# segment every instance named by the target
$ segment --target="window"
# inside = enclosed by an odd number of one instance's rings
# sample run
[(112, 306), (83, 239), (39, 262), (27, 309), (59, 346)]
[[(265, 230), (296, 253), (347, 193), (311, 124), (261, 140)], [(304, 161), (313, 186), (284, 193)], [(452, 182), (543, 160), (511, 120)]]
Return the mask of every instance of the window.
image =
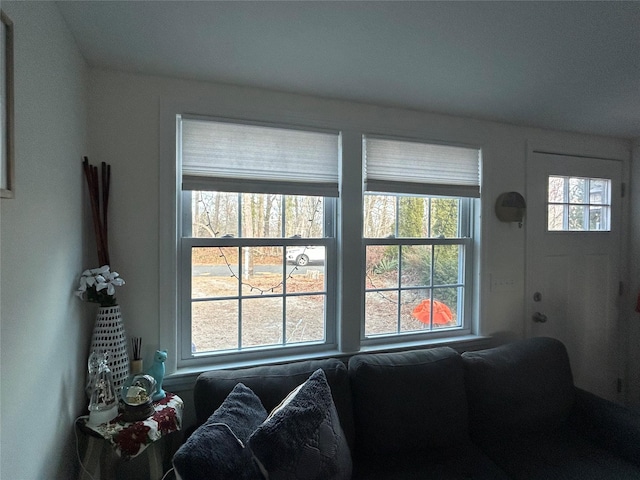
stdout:
[(475, 149), (426, 144), (417, 142), (368, 137), (364, 141), (364, 160), (366, 172), (366, 187), (363, 206), (363, 229), (366, 260), (364, 338), (371, 339), (377, 337), (404, 334), (462, 330), (469, 328), (467, 287), (470, 283), (472, 259), (471, 211), (473, 206), (472, 197), (479, 195), (479, 151)]
[(339, 145), (339, 134), (316, 132), (271, 126), (241, 124), (181, 117), (178, 122), (182, 181), (181, 263), (182, 285), (181, 305), (183, 358), (215, 354), (220, 355), (266, 349), (324, 345), (335, 343), (334, 323), (335, 283), (326, 273), (333, 270), (335, 262), (335, 244), (334, 225)]
[(175, 123), (175, 174), (167, 175), (177, 190), (175, 210), (175, 245), (164, 252), (175, 252), (175, 265), (166, 265), (167, 281), (176, 280), (174, 308), (178, 319), (175, 334), (170, 330), (172, 320), (167, 312), (167, 338), (176, 335), (177, 368), (208, 364), (249, 363), (275, 359), (309, 357), (357, 351), (366, 346), (460, 336), (471, 332), (474, 250), (477, 246), (475, 218), (480, 190), (479, 149), (365, 135), (352, 125), (343, 132), (326, 128), (330, 122), (310, 122), (310, 127), (284, 125), (171, 113)]
[(611, 199), (611, 180), (600, 178), (590, 178), (559, 176), (548, 177), (548, 213), (547, 222), (549, 231), (610, 231), (611, 227), (610, 221)]

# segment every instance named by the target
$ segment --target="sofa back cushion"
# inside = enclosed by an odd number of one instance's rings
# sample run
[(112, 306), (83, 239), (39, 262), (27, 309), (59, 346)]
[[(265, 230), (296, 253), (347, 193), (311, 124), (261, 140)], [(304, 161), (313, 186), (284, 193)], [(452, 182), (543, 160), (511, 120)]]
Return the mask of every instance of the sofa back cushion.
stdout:
[(470, 429), (475, 439), (483, 438), (489, 439), (493, 436), (498, 435), (548, 431), (558, 427), (566, 420), (574, 402), (575, 391), (567, 351), (562, 343), (555, 339), (539, 337), (512, 343), (491, 349), (474, 352), (465, 352), (462, 356), (465, 367), (467, 395), (469, 402)]
[(396, 454), (402, 452), (423, 452), (434, 447), (453, 447), (462, 442), (468, 441), (468, 420), (463, 365), (458, 353), (447, 347), (396, 353), (358, 354), (349, 360), (349, 375), (352, 387), (357, 450), (359, 455)]
[(346, 367), (344, 363), (337, 359), (295, 362), (278, 365), (262, 366), (243, 369), (231, 369), (211, 371), (203, 373), (198, 377), (194, 389), (194, 401), (197, 421), (200, 425), (215, 411), (233, 389), (237, 383), (241, 382), (255, 392), (268, 412), (272, 411), (292, 390), (302, 384), (318, 369), (322, 369), (325, 374), (342, 427), (349, 446), (353, 447), (354, 432), (350, 386)]

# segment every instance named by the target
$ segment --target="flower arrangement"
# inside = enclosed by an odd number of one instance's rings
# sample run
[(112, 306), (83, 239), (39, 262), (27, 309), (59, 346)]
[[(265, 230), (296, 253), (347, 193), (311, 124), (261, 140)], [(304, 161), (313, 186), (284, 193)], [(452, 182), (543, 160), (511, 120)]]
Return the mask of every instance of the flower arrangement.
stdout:
[(75, 294), (84, 300), (94, 303), (99, 303), (101, 307), (107, 307), (116, 305), (115, 287), (124, 285), (125, 281), (121, 278), (117, 272), (111, 272), (109, 265), (105, 265), (100, 268), (85, 270), (80, 277), (79, 287)]

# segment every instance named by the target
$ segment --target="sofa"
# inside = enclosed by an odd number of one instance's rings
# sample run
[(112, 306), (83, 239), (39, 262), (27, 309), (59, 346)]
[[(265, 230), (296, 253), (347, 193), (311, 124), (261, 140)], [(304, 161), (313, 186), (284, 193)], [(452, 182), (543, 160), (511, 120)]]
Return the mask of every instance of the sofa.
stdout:
[(177, 479), (190, 480), (201, 478), (268, 479), (399, 479), (640, 479), (640, 413), (603, 399), (574, 386), (568, 355), (563, 343), (550, 338), (532, 338), (480, 351), (460, 353), (447, 347), (388, 353), (360, 353), (345, 361), (328, 359), (242, 369), (209, 371), (200, 375), (193, 390), (198, 426), (173, 457)]

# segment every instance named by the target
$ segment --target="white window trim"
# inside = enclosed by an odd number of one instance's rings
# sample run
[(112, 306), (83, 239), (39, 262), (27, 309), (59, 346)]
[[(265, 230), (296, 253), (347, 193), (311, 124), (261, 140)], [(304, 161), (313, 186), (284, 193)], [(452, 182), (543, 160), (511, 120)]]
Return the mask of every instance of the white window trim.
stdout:
[[(364, 298), (364, 285), (361, 279), (364, 263), (361, 222), (352, 219), (360, 219), (363, 205), (362, 150), (362, 136), (371, 131), (387, 131), (390, 136), (408, 137), (427, 142), (482, 148), (469, 142), (429, 138), (419, 127), (401, 128), (382, 118), (344, 118), (338, 106), (316, 100), (322, 108), (315, 109), (302, 105), (283, 110), (279, 102), (290, 98), (285, 94), (275, 94), (273, 98), (258, 102), (240, 102), (236, 99), (215, 98), (205, 101), (200, 97), (163, 97), (160, 102), (159, 221), (159, 325), (159, 345), (170, 352), (166, 363), (167, 375), (188, 375), (214, 366), (212, 359), (189, 367), (178, 367), (178, 296), (182, 286), (178, 277), (179, 247), (178, 216), (181, 211), (180, 205), (178, 165), (176, 161), (177, 149), (176, 115), (183, 114), (209, 116), (231, 119), (250, 119), (257, 122), (290, 125), (303, 125), (313, 128), (342, 132), (342, 149), (340, 163), (340, 197), (336, 237), (337, 260), (336, 337), (336, 350), (326, 349), (317, 352), (309, 351), (299, 354), (292, 351), (288, 356), (277, 359), (281, 361), (342, 355), (346, 356), (363, 351), (415, 348), (421, 346), (473, 342), (480, 338), (480, 283), (479, 266), (481, 261), (480, 236), (480, 223), (473, 218), (471, 224), (473, 235), (473, 271), (468, 273), (473, 277), (467, 297), (471, 310), (470, 335), (465, 336), (463, 332), (445, 332), (445, 338), (431, 332), (425, 340), (416, 335), (390, 339), (385, 343), (370, 345), (361, 341), (363, 303), (341, 295), (346, 284), (351, 297)], [(254, 360), (244, 359), (222, 365), (227, 367), (248, 365), (277, 360), (264, 353)]]

